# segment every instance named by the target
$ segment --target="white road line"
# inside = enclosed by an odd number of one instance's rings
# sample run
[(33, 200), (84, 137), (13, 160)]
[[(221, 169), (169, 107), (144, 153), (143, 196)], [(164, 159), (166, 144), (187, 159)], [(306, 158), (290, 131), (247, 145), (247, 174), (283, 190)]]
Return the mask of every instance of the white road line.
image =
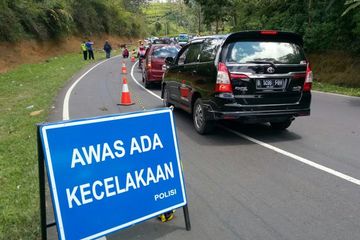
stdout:
[(324, 92), (322, 91), (312, 90), (312, 92), (323, 94), (335, 96), (339, 97), (352, 98), (360, 99), (360, 97), (352, 96), (345, 95), (336, 93)]
[(150, 94), (154, 96), (160, 100), (162, 100), (162, 98), (153, 92), (145, 88), (142, 84), (137, 81), (133, 74), (134, 72), (134, 68), (138, 62), (137, 60), (132, 67), (131, 72), (131, 76), (133, 80), (134, 80), (137, 85), (138, 85)]
[(104, 237), (97, 238), (96, 240), (106, 240), (107, 239), (106, 236), (102, 236)]
[[(294, 154), (281, 149), (271, 145), (263, 142), (241, 133), (228, 128), (224, 126), (220, 126), (224, 129), (230, 132), (247, 140), (262, 146), (266, 148), (281, 154), (313, 167), (333, 175), (342, 179), (348, 181), (357, 185), (360, 185), (360, 180), (327, 167), (309, 160)], [(161, 100), (159, 96), (143, 87), (135, 78), (133, 74), (133, 70), (135, 65), (135, 63), (131, 71), (131, 75), (133, 79), (136, 83), (147, 91), (154, 96)]]
[(244, 134), (238, 132), (228, 128), (224, 126), (220, 126), (224, 129), (230, 132), (247, 140), (260, 145), (266, 148), (289, 157), (296, 160), (313, 167), (328, 173), (355, 184), (360, 185), (360, 180), (327, 167), (311, 161), (309, 160), (281, 149), (253, 138)]
[(69, 102), (71, 94), (76, 85), (82, 80), (84, 76), (85, 76), (91, 71), (98, 66), (108, 61), (109, 60), (119, 57), (120, 57), (120, 55), (102, 61), (98, 63), (87, 71), (76, 80), (67, 91), (64, 99), (63, 106), (63, 120), (68, 120), (70, 119), (69, 114)]

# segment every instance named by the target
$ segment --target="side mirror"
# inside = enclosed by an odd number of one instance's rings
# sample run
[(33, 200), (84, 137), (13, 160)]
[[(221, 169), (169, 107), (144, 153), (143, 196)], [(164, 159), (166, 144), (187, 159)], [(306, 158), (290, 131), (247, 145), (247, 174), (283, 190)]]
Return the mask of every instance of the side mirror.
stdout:
[(172, 65), (173, 65), (174, 61), (174, 58), (172, 57), (166, 57), (165, 60), (165, 64), (169, 66)]

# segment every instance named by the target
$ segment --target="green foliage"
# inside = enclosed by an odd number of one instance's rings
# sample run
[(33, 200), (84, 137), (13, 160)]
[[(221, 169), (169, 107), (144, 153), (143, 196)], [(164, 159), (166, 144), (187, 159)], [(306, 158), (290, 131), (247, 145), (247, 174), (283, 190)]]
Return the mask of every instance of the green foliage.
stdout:
[[(40, 0), (1, 0), (0, 7), (0, 41), (15, 41), (27, 38), (34, 38), (42, 40), (60, 38), (69, 34), (87, 36), (104, 33), (125, 36), (138, 36), (143, 34), (143, 29), (141, 22), (137, 16), (141, 14), (140, 8), (143, 4), (144, 0)], [(126, 7), (131, 8), (131, 12)]]
[(0, 7), (0, 40), (7, 41), (14, 41), (19, 39), (23, 33), (23, 29), (16, 14), (12, 11), (11, 11), (7, 5), (5, 5)]
[(155, 30), (156, 32), (160, 32), (162, 28), (162, 26), (160, 22), (156, 22), (155, 25)]
[(220, 1), (216, 0), (194, 0), (201, 6), (201, 10), (204, 16), (204, 23), (208, 25), (215, 23), (215, 33), (218, 34), (219, 30), (219, 26), (221, 22), (227, 21), (230, 16), (234, 13), (233, 10), (235, 5), (234, 4), (235, 2), (231, 0), (224, 0)]
[(45, 25), (50, 36), (50, 37), (57, 38), (62, 36), (62, 35), (70, 33), (73, 25), (73, 19), (70, 13), (65, 10), (60, 4), (56, 4), (56, 5), (45, 8), (43, 13), (42, 14), (42, 19)]
[(345, 2), (345, 6), (346, 5), (348, 6), (346, 10), (343, 12), (342, 16), (346, 15), (349, 11), (360, 6), (360, 0), (349, 0)]
[(125, 9), (131, 12), (136, 13), (141, 13), (141, 8), (147, 5), (147, 0), (125, 0), (123, 4), (124, 4)]
[(283, 0), (234, 0), (236, 8), (234, 18), (237, 20), (230, 23), (232, 26), (232, 31), (266, 29), (273, 29), (296, 32), (304, 36), (306, 51), (315, 52), (333, 50), (344, 50), (356, 53), (360, 53), (360, 18), (358, 13), (341, 16), (344, 10), (344, 6), (345, 0), (295, 0), (291, 1)]
[[(194, 28), (196, 21), (194, 18), (195, 17), (190, 8), (185, 5), (181, 2), (176, 2), (174, 3), (151, 3), (143, 7), (143, 12), (145, 13), (147, 28), (147, 33), (150, 35), (154, 35), (161, 36), (166, 35), (170, 36), (175, 36), (183, 32), (196, 32), (196, 28)], [(161, 28), (158, 27), (161, 25)]]

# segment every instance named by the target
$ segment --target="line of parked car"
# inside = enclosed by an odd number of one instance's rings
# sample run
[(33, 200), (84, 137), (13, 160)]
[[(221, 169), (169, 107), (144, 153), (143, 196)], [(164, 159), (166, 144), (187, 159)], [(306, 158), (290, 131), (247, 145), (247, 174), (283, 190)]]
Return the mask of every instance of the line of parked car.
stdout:
[(193, 38), (186, 33), (181, 33), (176, 37), (168, 38), (170, 37), (156, 38), (158, 37), (149, 38), (145, 40), (145, 45), (147, 46), (144, 58), (140, 60), (143, 62), (140, 65), (142, 72), (142, 80), (146, 88), (148, 88), (154, 84), (161, 83), (164, 72), (163, 66), (167, 57), (175, 58), (180, 49), (187, 44)]
[(247, 31), (224, 35), (219, 35), (200, 37), (191, 40), (182, 47), (176, 43), (171, 42), (158, 44), (153, 44), (146, 50), (145, 61), (143, 65), (143, 81), (146, 87), (155, 82), (161, 83), (161, 94), (165, 106), (173, 106), (184, 110), (193, 115), (194, 127), (198, 133), (203, 134), (211, 132), (217, 120), (234, 120), (245, 123), (270, 123), (271, 127), (277, 130), (284, 130), (290, 126), (295, 117), (310, 115), (311, 91), (313, 77), (309, 62), (305, 56), (302, 37), (294, 33), (275, 31)]

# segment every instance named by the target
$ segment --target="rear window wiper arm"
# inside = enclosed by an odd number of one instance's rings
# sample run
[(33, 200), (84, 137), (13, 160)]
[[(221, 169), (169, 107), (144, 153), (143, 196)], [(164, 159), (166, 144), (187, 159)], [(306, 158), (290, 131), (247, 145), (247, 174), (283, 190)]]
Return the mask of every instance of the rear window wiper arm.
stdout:
[(246, 61), (246, 63), (253, 63), (264, 64), (268, 64), (275, 65), (275, 63), (271, 61), (261, 60), (256, 60), (252, 61)]

